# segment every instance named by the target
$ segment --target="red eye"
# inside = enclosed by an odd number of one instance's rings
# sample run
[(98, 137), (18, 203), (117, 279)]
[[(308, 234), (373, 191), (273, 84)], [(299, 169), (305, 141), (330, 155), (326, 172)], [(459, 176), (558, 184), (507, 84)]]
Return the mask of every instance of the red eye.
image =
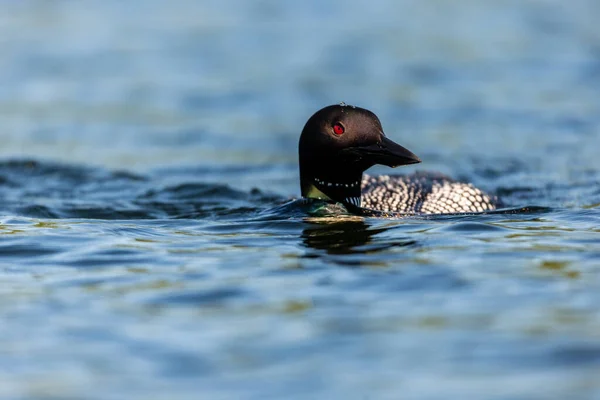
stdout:
[(336, 135), (342, 135), (345, 131), (344, 127), (339, 123), (337, 123), (333, 126), (333, 130)]

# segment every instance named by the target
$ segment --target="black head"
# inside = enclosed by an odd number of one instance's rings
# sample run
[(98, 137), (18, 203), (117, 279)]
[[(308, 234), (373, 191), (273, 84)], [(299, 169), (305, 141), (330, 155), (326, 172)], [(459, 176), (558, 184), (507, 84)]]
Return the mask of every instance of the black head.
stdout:
[(385, 136), (379, 119), (374, 113), (362, 108), (342, 104), (323, 108), (310, 117), (301, 134), (299, 145), (299, 159), (302, 196), (334, 200), (335, 201), (360, 206), (362, 172), (376, 164), (386, 165), (391, 167), (419, 163), (420, 159), (410, 151), (392, 141)]

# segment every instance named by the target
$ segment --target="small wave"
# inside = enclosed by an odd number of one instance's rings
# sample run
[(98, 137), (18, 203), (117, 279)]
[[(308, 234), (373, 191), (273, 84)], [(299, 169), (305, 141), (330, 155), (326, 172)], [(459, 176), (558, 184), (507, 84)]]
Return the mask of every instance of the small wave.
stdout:
[(168, 178), (134, 174), (124, 171), (112, 171), (100, 168), (77, 166), (31, 160), (12, 160), (0, 162), (0, 212), (7, 214), (38, 218), (126, 219), (187, 218), (204, 218), (213, 216), (228, 217), (254, 214), (274, 204), (280, 203), (285, 199), (254, 189), (246, 192), (234, 189), (226, 185), (209, 183), (182, 181), (172, 183)]

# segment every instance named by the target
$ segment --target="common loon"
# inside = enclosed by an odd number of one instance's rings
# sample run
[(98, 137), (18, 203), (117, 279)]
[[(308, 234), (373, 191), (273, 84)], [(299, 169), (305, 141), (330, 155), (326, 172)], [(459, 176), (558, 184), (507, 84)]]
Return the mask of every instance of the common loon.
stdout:
[(420, 159), (413, 153), (385, 136), (379, 118), (369, 110), (341, 103), (323, 108), (310, 117), (303, 129), (299, 143), (299, 162), (302, 197), (335, 201), (348, 206), (388, 212), (429, 214), (479, 212), (496, 209), (495, 199), (469, 183), (462, 183), (438, 173), (427, 173), (419, 172), (409, 175), (387, 175), (375, 176), (363, 175), (364, 171), (376, 164), (392, 167), (420, 163)]

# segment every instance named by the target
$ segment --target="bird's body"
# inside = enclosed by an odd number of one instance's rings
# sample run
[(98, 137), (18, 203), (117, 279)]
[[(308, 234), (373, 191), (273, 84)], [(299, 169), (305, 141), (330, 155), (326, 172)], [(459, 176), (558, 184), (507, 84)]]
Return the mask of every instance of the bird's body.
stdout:
[(471, 184), (456, 181), (439, 173), (418, 172), (410, 175), (388, 175), (370, 176), (365, 174), (362, 179), (361, 198), (361, 207), (380, 211), (415, 214), (435, 214), (481, 212), (496, 209), (496, 200)]
[(471, 184), (459, 182), (438, 173), (417, 173), (410, 175), (397, 175), (363, 176), (363, 172), (375, 164), (380, 164), (392, 167), (422, 162), (416, 155), (386, 137), (378, 117), (368, 110), (343, 104), (324, 107), (315, 113), (307, 122), (301, 134), (299, 145), (300, 177), (302, 196), (339, 202), (351, 207), (360, 207), (378, 211), (417, 214), (436, 214), (481, 212), (496, 209), (495, 200)]

